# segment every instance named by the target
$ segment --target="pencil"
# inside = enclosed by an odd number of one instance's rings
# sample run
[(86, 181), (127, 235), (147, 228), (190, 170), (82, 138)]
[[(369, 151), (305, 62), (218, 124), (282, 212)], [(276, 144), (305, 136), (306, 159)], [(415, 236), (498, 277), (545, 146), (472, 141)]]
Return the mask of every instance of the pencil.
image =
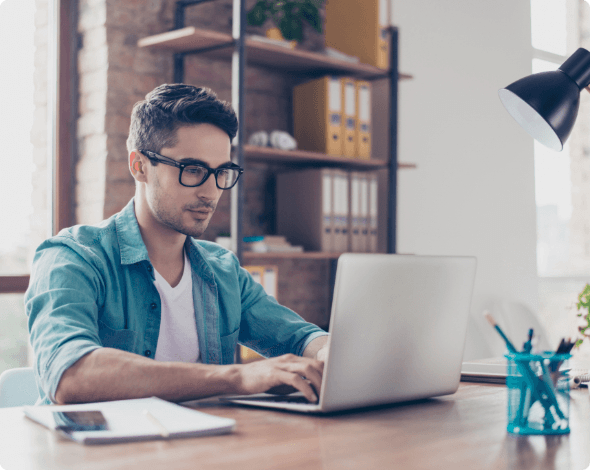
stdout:
[(508, 349), (511, 353), (515, 353), (516, 349), (501, 329), (497, 324), (494, 319), (490, 312), (486, 310), (482, 313), (487, 320), (497, 331), (503, 339), (505, 342)]
[(159, 431), (159, 434), (164, 438), (168, 438), (170, 434), (167, 428), (164, 426), (162, 424), (155, 416), (146, 409), (143, 409), (143, 414), (157, 427)]

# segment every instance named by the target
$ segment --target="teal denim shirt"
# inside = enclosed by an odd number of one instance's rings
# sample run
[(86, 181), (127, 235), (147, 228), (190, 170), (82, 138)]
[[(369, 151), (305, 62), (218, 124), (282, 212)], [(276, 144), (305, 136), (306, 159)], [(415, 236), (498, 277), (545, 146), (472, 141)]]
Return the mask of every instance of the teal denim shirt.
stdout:
[[(35, 354), (34, 370), (40, 397), (38, 404), (55, 403), (55, 394), (62, 374), (81, 357), (100, 347), (110, 347), (154, 358), (159, 334), (162, 301), (154, 284), (154, 272), (139, 230), (132, 199), (122, 211), (96, 226), (76, 226), (66, 229), (41, 244), (35, 253), (29, 287), (24, 297), (31, 343)], [(200, 241), (187, 237), (186, 246), (192, 269), (194, 294), (196, 323), (202, 362), (210, 364), (230, 364), (234, 362), (234, 352), (238, 342), (268, 357), (291, 353), (300, 355), (312, 340), (327, 333), (314, 325), (306, 322), (292, 310), (278, 304), (240, 265), (234, 254), (212, 242)]]

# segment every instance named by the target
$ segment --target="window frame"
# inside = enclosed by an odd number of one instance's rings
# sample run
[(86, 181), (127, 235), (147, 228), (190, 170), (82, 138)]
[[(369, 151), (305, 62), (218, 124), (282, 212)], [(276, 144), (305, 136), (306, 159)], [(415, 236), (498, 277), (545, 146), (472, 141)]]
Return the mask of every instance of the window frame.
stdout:
[[(50, 191), (51, 207), (51, 234), (55, 235), (62, 229), (73, 224), (73, 191), (74, 187), (73, 172), (73, 159), (75, 152), (77, 79), (76, 72), (77, 38), (77, 2), (73, 0), (48, 0), (49, 31), (48, 46), (53, 48), (50, 52), (51, 61), (48, 66), (48, 81), (53, 85), (48, 87), (48, 124), (51, 128), (51, 137), (48, 149), (49, 170), (51, 174), (51, 187)], [(30, 275), (20, 276), (0, 276), (0, 294), (24, 293), (28, 287)]]

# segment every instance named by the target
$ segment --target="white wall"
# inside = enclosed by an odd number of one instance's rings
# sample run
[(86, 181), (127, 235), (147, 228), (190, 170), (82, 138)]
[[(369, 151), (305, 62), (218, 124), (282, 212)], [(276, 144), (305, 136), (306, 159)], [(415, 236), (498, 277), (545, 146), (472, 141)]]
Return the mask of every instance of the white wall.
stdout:
[[(533, 311), (537, 309), (536, 242), (533, 141), (510, 117), (499, 102), (497, 90), (531, 73), (530, 5), (528, 0), (393, 0), (392, 21), (400, 30), (400, 70), (414, 75), (414, 79), (400, 84), (399, 125), (399, 161), (417, 163), (418, 169), (399, 172), (398, 253), (450, 255), (475, 255), (478, 259), (478, 269), (472, 306), (472, 316), (465, 357), (470, 358), (492, 350), (495, 332), (480, 322), (482, 309), (493, 307), (498, 301), (520, 301)], [(475, 352), (476, 345), (483, 346), (479, 354)]]

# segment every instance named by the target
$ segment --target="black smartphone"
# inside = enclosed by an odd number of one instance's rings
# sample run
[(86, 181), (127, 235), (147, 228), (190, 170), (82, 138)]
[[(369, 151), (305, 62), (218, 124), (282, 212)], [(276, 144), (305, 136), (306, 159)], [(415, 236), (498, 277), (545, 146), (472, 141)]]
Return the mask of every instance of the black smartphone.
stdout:
[(97, 431), (108, 430), (108, 424), (101, 411), (93, 411), (79, 411), (53, 412), (53, 417), (56, 424), (56, 429), (66, 432), (91, 431)]

